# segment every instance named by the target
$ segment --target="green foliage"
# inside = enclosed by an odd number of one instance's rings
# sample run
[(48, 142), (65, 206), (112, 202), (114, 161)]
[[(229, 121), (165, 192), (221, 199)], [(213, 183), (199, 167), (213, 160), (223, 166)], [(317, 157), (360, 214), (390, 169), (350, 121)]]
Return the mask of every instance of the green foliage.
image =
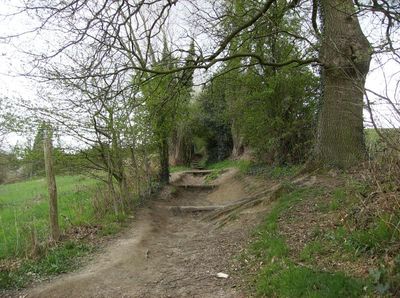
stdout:
[[(400, 239), (400, 232), (398, 228), (400, 221), (400, 212), (382, 212), (376, 207), (369, 209), (365, 202), (360, 202), (360, 199), (371, 193), (370, 188), (365, 184), (349, 180), (344, 187), (336, 187), (330, 194), (330, 200), (325, 204), (318, 207), (321, 212), (334, 211), (341, 211), (346, 212), (346, 224), (334, 230), (323, 238), (332, 240), (352, 254), (357, 255), (361, 253), (372, 254), (380, 254), (385, 252), (388, 247)], [(358, 212), (363, 209), (368, 211), (362, 214)]]
[[(42, 132), (36, 136), (34, 145), (28, 144), (23, 146), (17, 145), (8, 153), (0, 154), (0, 169), (7, 170), (7, 179), (4, 181), (7, 183), (31, 179), (34, 177), (45, 177), (43, 143), (39, 141), (42, 136)], [(95, 150), (91, 149), (86, 149), (81, 152), (69, 153), (54, 144), (53, 153), (53, 159), (55, 172), (59, 175), (73, 175), (79, 173), (79, 174), (87, 172), (90, 167), (88, 160), (84, 157), (89, 156), (92, 160), (96, 160), (95, 154)]]
[(391, 245), (397, 245), (399, 235), (394, 235), (399, 232), (394, 230), (386, 221), (378, 220), (371, 229), (354, 229), (350, 230), (343, 227), (336, 229), (334, 232), (324, 236), (321, 240), (325, 248), (334, 245), (333, 249), (339, 254), (349, 254), (355, 258), (362, 256), (369, 258), (373, 257), (378, 258), (383, 254), (384, 256), (379, 267), (374, 267), (370, 268), (370, 275), (374, 289), (379, 295), (387, 295), (400, 292), (400, 256), (393, 257), (391, 261), (387, 262), (388, 257), (387, 252)]
[(15, 169), (17, 162), (15, 154), (3, 152), (0, 149), (0, 184), (8, 182), (9, 179), (11, 175), (10, 174), (11, 172), (17, 170)]
[(252, 92), (239, 98), (231, 108), (249, 145), (266, 161), (279, 164), (299, 163), (305, 160), (310, 149), (314, 131), (313, 130), (317, 99), (316, 94), (317, 81), (314, 75), (306, 68), (299, 69), (280, 69), (270, 76), (255, 76), (250, 72), (243, 77), (242, 88), (246, 88)]
[(319, 210), (323, 212), (331, 211), (335, 211), (341, 209), (345, 206), (349, 206), (351, 204), (350, 201), (350, 194), (349, 194), (347, 189), (342, 187), (339, 187), (334, 190), (331, 195), (330, 200), (328, 200), (319, 204)]
[[(168, 181), (169, 177), (169, 157), (177, 158), (175, 164), (184, 165), (188, 165), (190, 161), (192, 152), (192, 131), (190, 126), (191, 120), (189, 108), (189, 104), (193, 83), (193, 70), (187, 69), (179, 73), (169, 73), (152, 77), (149, 73), (140, 73), (133, 78), (133, 84), (140, 86), (141, 95), (144, 101), (143, 110), (143, 117), (140, 118), (142, 125), (150, 127), (149, 142), (154, 144), (158, 152), (160, 165), (159, 168), (159, 176), (163, 183)], [(179, 66), (185, 66), (190, 67), (194, 62), (195, 47), (193, 41), (190, 47), (184, 65), (180, 64), (178, 60), (170, 50), (168, 42), (164, 35), (163, 51), (158, 58), (151, 52), (153, 69), (166, 72)]]
[(227, 98), (228, 88), (227, 82), (229, 79), (224, 76), (218, 77), (220, 74), (217, 73), (214, 80), (208, 85), (206, 87), (197, 99), (197, 110), (196, 117), (193, 122), (196, 123), (194, 134), (204, 140), (206, 152), (208, 158), (207, 162), (216, 162), (221, 161), (230, 156), (233, 146), (232, 142), (231, 123), (228, 112), (228, 105), (229, 99)]
[(320, 203), (314, 213), (330, 213), (330, 219), (340, 221), (330, 227), (318, 228), (311, 232), (312, 240), (308, 241), (298, 256), (298, 260), (314, 271), (318, 271), (320, 260), (323, 260), (323, 264), (332, 263), (330, 264), (349, 262), (358, 264), (358, 262), (371, 264), (366, 260), (374, 260), (374, 265), (370, 267), (370, 278), (363, 282), (367, 289), (366, 295), (373, 290), (379, 295), (388, 296), (392, 295), (396, 296), (400, 289), (400, 276), (399, 269), (398, 244), (400, 237), (400, 232), (398, 228), (400, 221), (400, 213), (387, 207), (392, 203), (397, 206), (395, 202), (388, 202), (384, 212), (375, 200), (367, 197), (372, 193), (371, 186), (363, 181), (348, 179), (344, 185), (327, 191), (323, 197), (325, 202)]
[(43, 142), (46, 130), (48, 125), (43, 121), (37, 128), (35, 138), (34, 136), (33, 144), (24, 148), (19, 149), (20, 153), (20, 157), (23, 159), (22, 163), (24, 167), (25, 175), (26, 177), (41, 176), (45, 176), (45, 171), (43, 146)]
[[(317, 77), (309, 67), (294, 67), (288, 66), (279, 68), (256, 66), (247, 66), (258, 63), (256, 58), (230, 60), (226, 62), (220, 71), (215, 74), (212, 81), (205, 89), (199, 99), (200, 111), (199, 116), (200, 130), (203, 138), (207, 140), (207, 149), (211, 163), (228, 157), (235, 143), (238, 135), (243, 137), (245, 144), (254, 150), (262, 160), (272, 164), (296, 164), (305, 161), (308, 157), (313, 139), (318, 96), (319, 82)], [(233, 55), (243, 52), (251, 52), (267, 61), (279, 62), (297, 58), (304, 55), (302, 49), (285, 36), (275, 33), (281, 31), (300, 32), (299, 20), (294, 17), (284, 17), (287, 6), (285, 1), (276, 1), (263, 18), (262, 25), (242, 34), (229, 44), (229, 53)], [(227, 16), (225, 23), (226, 28), (241, 26), (251, 15), (251, 11), (259, 9), (260, 2), (237, 0), (226, 4)], [(252, 39), (252, 35), (265, 36), (262, 38)]]

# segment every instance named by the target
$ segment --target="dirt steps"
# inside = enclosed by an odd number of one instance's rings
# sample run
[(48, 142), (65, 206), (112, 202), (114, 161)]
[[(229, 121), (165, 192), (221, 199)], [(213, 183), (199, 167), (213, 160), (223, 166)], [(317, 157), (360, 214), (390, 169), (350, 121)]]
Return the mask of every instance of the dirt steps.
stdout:
[(210, 170), (198, 169), (191, 169), (193, 170), (189, 170), (182, 172), (185, 174), (193, 175), (198, 176), (202, 176), (207, 175), (218, 171), (214, 170)]
[(217, 185), (213, 185), (209, 184), (207, 185), (185, 184), (173, 184), (174, 187), (182, 189), (191, 190), (203, 190), (207, 191), (208, 190), (212, 190), (219, 186)]
[(201, 165), (199, 160), (194, 160), (196, 161), (192, 161), (191, 166), (191, 168), (195, 169), (199, 169), (200, 170), (204, 169), (204, 166)]
[[(208, 170), (192, 170), (184, 174), (177, 183), (171, 185), (178, 189), (175, 196), (163, 197), (162, 195), (138, 212), (135, 222), (119, 239), (115, 240), (92, 262), (77, 272), (71, 273), (23, 292), (22, 297), (172, 297), (241, 298), (245, 296), (237, 285), (240, 279), (232, 263), (233, 256), (246, 244), (252, 227), (256, 221), (252, 217), (220, 229), (210, 228), (209, 222), (203, 220), (203, 213), (233, 202), (235, 198), (230, 192), (226, 192), (225, 187), (239, 191), (231, 185), (236, 183), (234, 179), (224, 180), (224, 175), (228, 177), (229, 173), (222, 175), (219, 186), (204, 184), (204, 176), (213, 172)], [(208, 201), (209, 195), (216, 193), (221, 202)], [(217, 277), (218, 272), (228, 273), (230, 278), (222, 279)]]

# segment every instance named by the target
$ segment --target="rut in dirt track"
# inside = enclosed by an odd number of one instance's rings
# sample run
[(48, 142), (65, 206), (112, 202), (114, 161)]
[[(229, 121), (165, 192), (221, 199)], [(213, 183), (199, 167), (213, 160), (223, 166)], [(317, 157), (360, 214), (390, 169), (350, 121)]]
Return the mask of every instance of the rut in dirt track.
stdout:
[[(200, 174), (181, 174), (175, 177), (175, 186), (170, 186), (151, 204), (138, 212), (137, 219), (131, 228), (92, 262), (80, 271), (66, 275), (27, 291), (27, 297), (246, 297), (239, 290), (240, 279), (236, 271), (233, 256), (237, 254), (247, 241), (249, 232), (255, 223), (254, 216), (245, 216), (221, 229), (217, 229), (209, 222), (202, 220), (203, 214), (197, 213), (183, 213), (175, 214), (168, 210), (168, 206), (185, 205), (215, 205), (236, 200), (245, 195), (242, 183), (234, 178), (235, 173), (231, 170), (224, 174), (215, 182), (220, 184), (216, 188), (184, 187), (182, 185), (204, 185), (204, 176)], [(231, 275), (227, 280), (215, 277), (219, 271)]]

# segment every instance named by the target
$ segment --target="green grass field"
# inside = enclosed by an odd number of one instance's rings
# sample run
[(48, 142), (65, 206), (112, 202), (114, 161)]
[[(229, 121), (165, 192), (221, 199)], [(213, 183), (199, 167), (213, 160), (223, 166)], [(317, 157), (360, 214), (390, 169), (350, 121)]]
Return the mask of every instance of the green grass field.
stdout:
[(386, 147), (386, 149), (391, 147), (387, 145), (387, 141), (393, 145), (398, 146), (400, 139), (400, 133), (399, 129), (395, 128), (385, 128), (379, 129), (379, 134), (375, 129), (369, 128), (364, 130), (365, 134), (365, 138), (366, 146), (370, 154), (374, 154), (383, 151)]
[[(48, 204), (47, 187), (46, 180), (44, 178), (17, 183), (4, 185), (0, 185), (0, 259), (19, 257), (23, 257), (28, 253), (31, 246), (32, 231), (36, 231), (35, 232), (39, 241), (43, 241), (47, 239), (49, 234)], [(59, 217), (60, 225), (63, 230), (67, 229), (71, 225), (88, 224), (94, 220), (91, 202), (91, 196), (95, 190), (98, 181), (81, 176), (58, 176), (57, 181), (58, 193)]]

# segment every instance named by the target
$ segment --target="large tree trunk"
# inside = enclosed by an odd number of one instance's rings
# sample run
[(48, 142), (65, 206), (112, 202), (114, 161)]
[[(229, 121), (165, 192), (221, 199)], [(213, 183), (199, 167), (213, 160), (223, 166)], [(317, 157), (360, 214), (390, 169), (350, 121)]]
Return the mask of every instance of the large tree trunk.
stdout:
[(57, 192), (55, 176), (53, 164), (52, 147), (52, 142), (51, 131), (47, 130), (44, 137), (44, 152), (45, 168), (47, 180), (49, 197), (49, 215), (50, 225), (51, 239), (54, 241), (58, 241), (60, 237), (60, 230), (58, 220)]
[(368, 72), (371, 57), (369, 44), (360, 27), (355, 11), (352, 0), (320, 0), (320, 5), (323, 27), (320, 56), (322, 63), (322, 73), (323, 95), (319, 115), (316, 148), (316, 159), (324, 165), (345, 168), (355, 165), (365, 158), (366, 152), (364, 143), (363, 120), (363, 93), (366, 76)]

